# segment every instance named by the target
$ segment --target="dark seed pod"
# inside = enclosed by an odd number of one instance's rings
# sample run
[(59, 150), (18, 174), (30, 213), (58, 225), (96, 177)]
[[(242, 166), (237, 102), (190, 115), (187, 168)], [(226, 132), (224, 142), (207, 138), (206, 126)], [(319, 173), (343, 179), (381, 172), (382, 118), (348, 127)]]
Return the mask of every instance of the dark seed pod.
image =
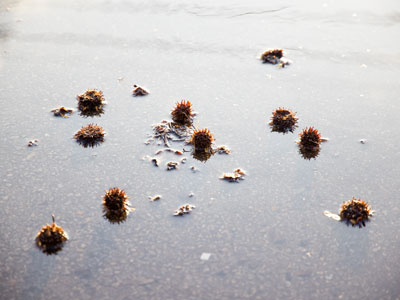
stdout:
[(312, 128), (314, 127), (308, 127), (310, 128), (306, 128), (299, 134), (300, 138), (299, 144), (300, 148), (302, 148), (307, 151), (311, 151), (316, 149), (317, 147), (318, 149), (321, 142), (321, 136), (317, 129)]
[(194, 147), (194, 151), (197, 152), (202, 152), (206, 151), (211, 153), (212, 151), (211, 146), (214, 140), (213, 136), (208, 129), (203, 129), (199, 130), (195, 130), (190, 141)]
[(183, 100), (179, 103), (178, 101), (175, 107), (171, 112), (172, 118), (173, 121), (179, 124), (191, 124), (193, 120), (193, 115), (192, 106), (190, 102), (191, 101), (185, 101)]
[(104, 101), (104, 97), (102, 91), (94, 90), (89, 90), (82, 94), (77, 96), (78, 104), (78, 108), (80, 111), (81, 115), (86, 116), (91, 116), (91, 117), (100, 115), (104, 113), (103, 107), (105, 103)]
[(95, 124), (90, 124), (86, 126), (81, 128), (74, 136), (78, 143), (82, 145), (86, 148), (87, 147), (93, 147), (99, 144), (100, 143), (104, 142), (104, 137), (105, 133), (102, 127)]
[(103, 208), (104, 216), (112, 223), (120, 223), (126, 220), (127, 216), (132, 209), (129, 206), (128, 197), (124, 191), (116, 187), (108, 190), (103, 197)]
[(55, 218), (52, 214), (53, 223), (50, 225), (43, 226), (36, 236), (36, 244), (44, 253), (49, 254), (54, 254), (61, 250), (64, 242), (68, 239), (67, 233), (63, 229), (63, 228), (59, 226), (55, 223)]
[(295, 113), (290, 110), (282, 108), (277, 108), (273, 113), (270, 124), (271, 127), (273, 132), (280, 132), (282, 133), (293, 132), (297, 126), (296, 124), (298, 119), (295, 115), (297, 114)]
[(283, 50), (281, 49), (269, 49), (262, 54), (260, 59), (265, 63), (276, 64), (280, 63), (280, 60), (283, 56)]
[(373, 211), (368, 204), (368, 203), (360, 199), (353, 198), (352, 199), (342, 204), (340, 210), (340, 217), (342, 221), (346, 221), (349, 225), (349, 223), (353, 226), (357, 225), (360, 227), (365, 226), (365, 222), (369, 220), (369, 216), (373, 216)]

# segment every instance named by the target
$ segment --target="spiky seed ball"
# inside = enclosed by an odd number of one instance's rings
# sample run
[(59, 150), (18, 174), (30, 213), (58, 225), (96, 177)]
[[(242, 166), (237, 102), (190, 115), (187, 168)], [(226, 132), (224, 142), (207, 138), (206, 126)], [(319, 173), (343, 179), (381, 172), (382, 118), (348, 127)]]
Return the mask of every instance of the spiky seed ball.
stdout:
[(269, 49), (262, 54), (260, 59), (265, 63), (277, 64), (283, 56), (283, 50), (281, 49)]
[(358, 201), (354, 196), (352, 199), (342, 204), (340, 210), (340, 216), (341, 220), (346, 221), (352, 224), (352, 226), (359, 225), (359, 227), (365, 226), (365, 222), (368, 221), (369, 216), (372, 216), (373, 212), (370, 207), (368, 203), (364, 201), (359, 198)]
[(195, 152), (196, 151), (211, 151), (211, 146), (214, 140), (213, 136), (208, 129), (202, 129), (198, 130), (195, 130), (193, 134), (190, 142), (193, 144)]
[(183, 100), (181, 102), (177, 102), (175, 108), (171, 111), (172, 119), (173, 121), (180, 124), (191, 124), (193, 120), (193, 115), (192, 106), (190, 102), (191, 101), (187, 101)]
[(102, 91), (94, 90), (89, 90), (84, 93), (80, 95), (77, 96), (78, 104), (78, 108), (81, 112), (82, 115), (87, 116), (92, 116), (99, 115), (103, 113), (104, 100), (104, 96)]
[(89, 147), (87, 146), (93, 147), (99, 143), (104, 142), (104, 136), (105, 134), (104, 129), (96, 124), (90, 124), (86, 126), (81, 128), (74, 136), (78, 143), (83, 145), (85, 147)]
[(124, 191), (116, 187), (109, 189), (105, 194), (103, 198), (103, 203), (106, 208), (110, 210), (128, 210), (127, 203), (128, 198), (129, 198)]
[(108, 190), (103, 197), (103, 206), (104, 216), (112, 223), (120, 223), (126, 220), (128, 214), (130, 210), (128, 206), (129, 205), (128, 198), (129, 198), (124, 191), (116, 187), (115, 187)]
[(52, 215), (53, 223), (50, 225), (43, 226), (36, 236), (36, 243), (39, 248), (44, 252), (48, 254), (52, 254), (58, 252), (62, 247), (64, 242), (68, 240), (68, 236), (62, 227), (58, 226), (55, 222), (54, 215)]
[(287, 133), (288, 131), (293, 132), (294, 130), (297, 126), (296, 124), (298, 119), (295, 115), (297, 114), (295, 113), (290, 110), (282, 108), (277, 108), (273, 113), (270, 124), (272, 127), (272, 131)]
[(321, 142), (321, 136), (317, 129), (312, 128), (314, 127), (308, 127), (310, 128), (306, 128), (299, 134), (300, 138), (300, 141), (298, 142), (301, 148), (302, 148), (308, 151), (317, 149), (318, 148)]

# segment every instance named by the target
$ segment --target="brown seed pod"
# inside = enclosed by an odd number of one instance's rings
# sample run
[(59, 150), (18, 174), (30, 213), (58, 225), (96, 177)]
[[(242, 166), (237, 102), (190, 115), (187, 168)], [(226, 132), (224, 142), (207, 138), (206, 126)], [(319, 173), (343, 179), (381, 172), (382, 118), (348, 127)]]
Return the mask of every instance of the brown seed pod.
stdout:
[(61, 250), (64, 242), (68, 240), (67, 233), (63, 229), (63, 228), (59, 226), (55, 223), (55, 218), (52, 214), (53, 223), (51, 225), (47, 224), (47, 225), (42, 227), (38, 233), (35, 240), (37, 245), (44, 253), (49, 254), (54, 254)]
[(365, 226), (365, 222), (368, 221), (369, 216), (373, 216), (373, 211), (370, 207), (367, 202), (364, 201), (359, 198), (358, 200), (353, 197), (352, 199), (342, 204), (340, 210), (340, 216), (341, 220), (346, 222), (352, 224), (352, 226), (358, 225), (360, 227)]
[(297, 126), (296, 124), (298, 119), (295, 115), (297, 114), (295, 113), (290, 110), (282, 108), (277, 108), (273, 113), (270, 124), (272, 128), (272, 131), (280, 132), (282, 133), (293, 132)]
[(171, 111), (172, 119), (173, 121), (179, 124), (191, 124), (193, 120), (193, 115), (192, 106), (190, 102), (191, 101), (187, 101), (183, 100), (181, 102), (177, 102), (175, 108)]
[(91, 116), (91, 117), (100, 115), (104, 113), (103, 106), (105, 105), (104, 98), (102, 91), (94, 90), (89, 90), (84, 93), (80, 95), (77, 96), (78, 104), (78, 109), (79, 109), (82, 116)]
[(112, 223), (120, 223), (126, 220), (127, 216), (131, 210), (129, 207), (128, 197), (124, 191), (116, 187), (108, 190), (103, 197), (103, 208), (104, 216)]
[(99, 144), (100, 143), (104, 142), (104, 137), (105, 133), (102, 127), (95, 124), (90, 124), (86, 126), (81, 128), (74, 136), (78, 143), (84, 146), (85, 148), (89, 146), (89, 147), (93, 147)]
[(281, 49), (269, 49), (262, 54), (260, 59), (265, 63), (277, 64), (280, 63), (280, 60), (283, 56), (283, 50)]
[(321, 142), (321, 134), (317, 131), (319, 130), (312, 128), (314, 127), (308, 127), (310, 128), (306, 128), (299, 134), (300, 138), (299, 144), (300, 148), (302, 148), (307, 151), (314, 151), (318, 148)]
[(190, 141), (194, 147), (194, 151), (197, 152), (199, 151), (204, 152), (204, 151), (208, 152), (212, 152), (211, 146), (214, 140), (213, 136), (208, 129), (201, 129), (199, 130), (195, 130)]

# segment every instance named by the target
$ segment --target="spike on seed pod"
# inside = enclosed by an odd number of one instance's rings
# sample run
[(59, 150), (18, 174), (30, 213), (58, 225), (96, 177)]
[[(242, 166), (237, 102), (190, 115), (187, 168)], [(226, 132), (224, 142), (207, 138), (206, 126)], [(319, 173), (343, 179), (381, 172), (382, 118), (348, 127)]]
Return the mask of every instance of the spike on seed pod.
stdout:
[(105, 134), (104, 129), (96, 124), (90, 124), (86, 126), (81, 128), (74, 136), (78, 143), (82, 145), (86, 148), (87, 146), (92, 147), (96, 146), (100, 143), (104, 142), (104, 136)]
[(365, 226), (365, 222), (369, 220), (369, 217), (373, 215), (373, 211), (370, 207), (368, 203), (360, 199), (353, 197), (352, 200), (345, 202), (341, 205), (340, 212), (340, 217), (342, 221), (345, 221), (353, 226), (357, 225), (360, 227)]
[(64, 242), (68, 240), (67, 233), (63, 229), (63, 228), (59, 226), (55, 223), (55, 218), (53, 214), (52, 217), (53, 223), (50, 225), (43, 226), (36, 236), (36, 244), (44, 253), (49, 254), (54, 254), (61, 250)]
[(321, 134), (317, 131), (319, 130), (312, 128), (314, 127), (308, 127), (310, 128), (306, 128), (299, 134), (300, 138), (299, 144), (300, 148), (302, 148), (307, 151), (311, 151), (316, 149), (319, 148), (321, 141)]
[(129, 206), (128, 197), (124, 191), (116, 187), (115, 187), (108, 190), (103, 197), (103, 207), (104, 217), (108, 219), (112, 223), (120, 223), (125, 221), (129, 213), (132, 209)]
[(273, 110), (273, 114), (271, 118), (271, 122), (269, 123), (272, 128), (272, 131), (284, 133), (291, 132), (293, 132), (297, 126), (296, 124), (298, 119), (295, 115), (296, 115), (296, 113), (284, 108), (279, 108), (274, 111)]
[(195, 130), (190, 141), (194, 147), (195, 152), (210, 152), (211, 154), (212, 150), (211, 147), (214, 140), (213, 133), (212, 135), (208, 129), (201, 129), (199, 130)]
[(102, 91), (94, 90), (87, 90), (86, 92), (82, 94), (77, 96), (78, 104), (78, 109), (79, 109), (82, 116), (87, 116), (85, 117), (91, 116), (91, 117), (100, 115), (104, 113), (103, 107), (105, 106), (104, 97)]
[(191, 124), (193, 121), (193, 115), (192, 106), (190, 102), (191, 101), (187, 101), (183, 100), (181, 102), (177, 102), (175, 108), (171, 111), (172, 119), (173, 121), (179, 124)]

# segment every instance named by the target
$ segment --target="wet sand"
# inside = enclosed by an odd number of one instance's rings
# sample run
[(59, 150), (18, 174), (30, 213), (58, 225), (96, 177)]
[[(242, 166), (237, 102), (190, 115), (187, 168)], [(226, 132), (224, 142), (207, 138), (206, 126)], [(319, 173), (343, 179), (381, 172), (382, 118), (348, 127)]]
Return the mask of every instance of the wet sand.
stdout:
[[(396, 1), (317, 1), (266, 3), (262, 1), (207, 1), (195, 4), (184, 1), (143, 3), (138, 1), (7, 1), (0, 3), (0, 124), (1, 128), (0, 205), (0, 299), (211, 299), (399, 299), (400, 287), (398, 179), (400, 169), (398, 144), (400, 76), (399, 10)], [(168, 173), (164, 164), (177, 158), (171, 153), (162, 153), (160, 169), (141, 158), (157, 151), (161, 146), (144, 144), (153, 124), (169, 118), (174, 104), (182, 99), (190, 100), (196, 113), (195, 126), (208, 128), (215, 136), (217, 145), (228, 145), (231, 155), (216, 155), (203, 164), (186, 153), (187, 163)], [(363, 229), (349, 227), (324, 216), (325, 209), (336, 213), (342, 203), (354, 196), (368, 201), (376, 213)], [(93, 87), (103, 91), (107, 104), (101, 117), (83, 118), (77, 112), (65, 119), (54, 117), (50, 111), (59, 106), (76, 108), (76, 96)], [(115, 186), (125, 189), (135, 210), (122, 225), (110, 224), (102, 216), (101, 200), (105, 190)], [(71, 238), (57, 255), (45, 256), (34, 244), (35, 235), (51, 218), (52, 212)], [(301, 129), (315, 126), (330, 141), (322, 144), (319, 156), (311, 161), (302, 159), (295, 142)], [(283, 106), (297, 112), (299, 128), (292, 134), (271, 133), (268, 124), (272, 111)], [(92, 149), (79, 146), (73, 138), (76, 131), (90, 123), (96, 123), (106, 130), (105, 142)], [(259, 55), (269, 47), (282, 47), (293, 64), (282, 69), (259, 62)], [(247, 176), (239, 183), (228, 183), (217, 178), (237, 168), (247, 170)], [(184, 203), (195, 204), (196, 210), (182, 217), (174, 217), (173, 212)], [(150, 94), (144, 97), (131, 97), (133, 83), (149, 88)], [(38, 147), (26, 147), (31, 139), (39, 139)], [(159, 201), (150, 202), (148, 196), (163, 195)]]

